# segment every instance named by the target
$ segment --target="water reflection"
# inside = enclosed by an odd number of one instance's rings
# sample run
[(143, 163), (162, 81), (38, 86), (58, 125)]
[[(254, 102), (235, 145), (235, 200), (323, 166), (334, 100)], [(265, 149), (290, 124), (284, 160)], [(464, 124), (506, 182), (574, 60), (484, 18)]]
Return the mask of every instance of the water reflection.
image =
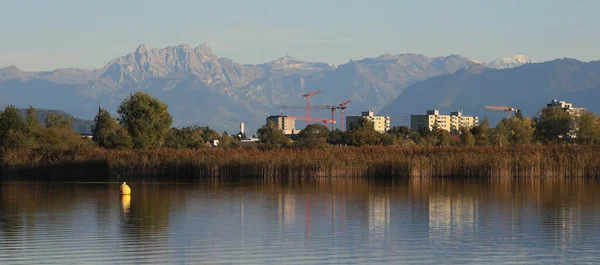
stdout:
[(129, 214), (131, 203), (131, 195), (121, 195), (121, 203), (122, 209), (124, 216), (127, 216)]
[(119, 183), (76, 183), (0, 182), (0, 263), (28, 264), (43, 263), (64, 263), (66, 257), (73, 263), (167, 263), (314, 263), (320, 260), (331, 260), (338, 263), (410, 263), (418, 261), (426, 263), (480, 261), (535, 263), (562, 262), (579, 263), (594, 262), (599, 256), (600, 185), (593, 179), (508, 179), (474, 180), (410, 179), (392, 182), (375, 182), (362, 179), (323, 179), (312, 181), (265, 182), (130, 183), (134, 194), (121, 196), (118, 189)]
[(369, 202), (368, 206), (369, 212), (369, 238), (371, 241), (371, 243), (382, 243), (385, 239), (386, 233), (390, 224), (390, 201), (389, 197), (384, 194), (377, 195), (375, 194), (369, 194)]

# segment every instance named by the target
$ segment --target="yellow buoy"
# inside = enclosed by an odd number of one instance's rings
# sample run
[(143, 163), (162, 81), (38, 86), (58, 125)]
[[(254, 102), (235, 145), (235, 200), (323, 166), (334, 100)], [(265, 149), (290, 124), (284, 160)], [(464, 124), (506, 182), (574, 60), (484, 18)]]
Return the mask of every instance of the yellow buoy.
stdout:
[(127, 182), (122, 182), (124, 183), (120, 186), (121, 194), (124, 195), (129, 195), (131, 194), (131, 190), (129, 186), (125, 183)]

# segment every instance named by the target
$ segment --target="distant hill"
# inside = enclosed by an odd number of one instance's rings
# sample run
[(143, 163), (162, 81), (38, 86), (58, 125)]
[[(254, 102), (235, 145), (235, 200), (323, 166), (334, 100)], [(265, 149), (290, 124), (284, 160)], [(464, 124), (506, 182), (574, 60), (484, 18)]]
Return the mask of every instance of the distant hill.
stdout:
[[(71, 126), (76, 132), (81, 133), (91, 133), (91, 128), (94, 122), (93, 120), (85, 120), (77, 118), (61, 110), (56, 110), (36, 109), (36, 116), (41, 123), (44, 124), (46, 119), (50, 113), (55, 113), (55, 114), (64, 116), (71, 119)], [(26, 115), (27, 109), (18, 109), (20, 115), (25, 119)]]
[(382, 109), (381, 114), (393, 116), (405, 116), (424, 113), (428, 109), (438, 109), (444, 112), (455, 110), (463, 110), (466, 115), (474, 115), (482, 117), (488, 116), (494, 124), (506, 115), (502, 112), (486, 110), (484, 105), (502, 105), (521, 109), (526, 116), (534, 116), (542, 108), (553, 99), (570, 101), (577, 107), (586, 107), (590, 111), (600, 114), (600, 105), (596, 103), (600, 96), (600, 61), (596, 61), (587, 63), (572, 59), (560, 59), (543, 63), (528, 64), (514, 68), (500, 70), (492, 69), (476, 64), (467, 70), (460, 70), (453, 74), (438, 76), (412, 85), (405, 89), (394, 102)]
[[(475, 64), (472, 60), (458, 55), (431, 57), (415, 54), (385, 54), (378, 57), (352, 60), (345, 64), (334, 66), (319, 62), (308, 62), (288, 56), (263, 64), (240, 64), (226, 58), (218, 58), (206, 44), (195, 47), (184, 45), (167, 47), (162, 49), (149, 49), (142, 45), (129, 54), (112, 60), (104, 67), (92, 70), (76, 69), (61, 69), (44, 72), (24, 72), (13, 66), (0, 69), (0, 104), (13, 104), (19, 107), (35, 106), (47, 109), (61, 109), (85, 119), (92, 119), (96, 113), (99, 101), (113, 114), (117, 107), (131, 92), (142, 91), (150, 94), (167, 103), (174, 120), (173, 126), (206, 125), (219, 131), (237, 131), (240, 122), (245, 122), (248, 131), (254, 131), (263, 124), (267, 115), (278, 113), (280, 105), (304, 105), (302, 94), (316, 89), (324, 92), (311, 98), (314, 105), (336, 105), (348, 99), (352, 100), (346, 114), (353, 115), (367, 109), (378, 111), (392, 102), (407, 86), (426, 79), (468, 68)], [(315, 111), (313, 117), (330, 117), (325, 111)], [(287, 114), (302, 115), (302, 111), (292, 111)]]

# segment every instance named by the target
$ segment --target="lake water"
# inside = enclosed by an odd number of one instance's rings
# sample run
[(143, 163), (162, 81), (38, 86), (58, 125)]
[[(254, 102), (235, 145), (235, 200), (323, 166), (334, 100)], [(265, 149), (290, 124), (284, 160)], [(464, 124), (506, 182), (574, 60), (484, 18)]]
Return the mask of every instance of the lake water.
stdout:
[(600, 260), (600, 181), (579, 179), (487, 180), (410, 179), (394, 182), (378, 182), (363, 180), (324, 180), (301, 182), (206, 182), (184, 183), (129, 183), (133, 194), (129, 197), (120, 196), (118, 183), (78, 183), (0, 182), (0, 264), (321, 264), (329, 263), (344, 264), (465, 264), (597, 264)]

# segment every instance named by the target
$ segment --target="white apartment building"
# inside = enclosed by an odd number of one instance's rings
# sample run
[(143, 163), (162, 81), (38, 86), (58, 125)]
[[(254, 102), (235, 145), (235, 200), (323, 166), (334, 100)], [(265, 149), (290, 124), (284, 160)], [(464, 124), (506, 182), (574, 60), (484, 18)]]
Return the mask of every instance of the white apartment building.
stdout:
[(433, 109), (435, 110), (427, 110), (425, 115), (411, 115), (411, 130), (417, 130), (420, 128), (427, 128), (432, 131), (435, 125), (439, 128), (451, 132), (459, 132), (461, 127), (471, 128), (478, 125), (479, 121), (479, 117), (473, 116), (464, 116), (462, 111), (454, 111), (449, 114), (451, 115), (440, 115), (439, 110)]
[(346, 131), (348, 131), (353, 123), (357, 123), (360, 118), (364, 118), (372, 122), (375, 130), (379, 132), (386, 132), (390, 130), (391, 126), (391, 118), (388, 116), (374, 116), (374, 112), (369, 110), (370, 111), (363, 111), (360, 116), (347, 116), (346, 119)]

